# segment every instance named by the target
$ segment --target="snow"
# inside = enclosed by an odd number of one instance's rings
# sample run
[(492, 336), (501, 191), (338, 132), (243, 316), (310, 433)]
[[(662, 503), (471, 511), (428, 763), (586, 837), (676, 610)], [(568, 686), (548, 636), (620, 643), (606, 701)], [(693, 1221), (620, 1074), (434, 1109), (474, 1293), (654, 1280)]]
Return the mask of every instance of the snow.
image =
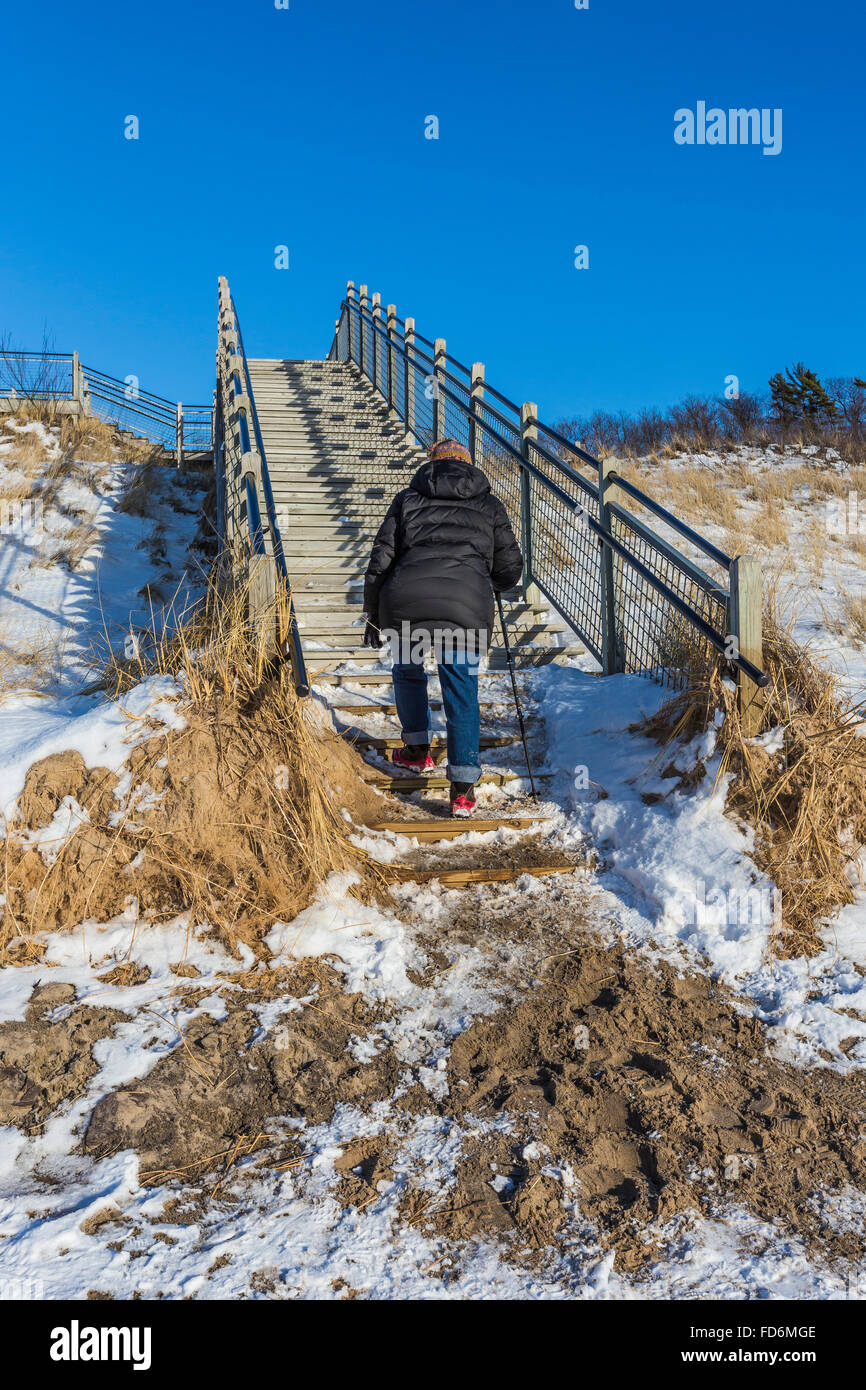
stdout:
[[(103, 698), (82, 693), (100, 672), (109, 646), (122, 649), (126, 635), (174, 627), (201, 588), (202, 577), (187, 555), (201, 494), (187, 484), (179, 485), (171, 468), (158, 473), (152, 485), (149, 516), (133, 516), (117, 506), (135, 471), (130, 465), (113, 462), (77, 462), (58, 478), (43, 503), (39, 490), (42, 479), (28, 477), (17, 468), (11, 450), (0, 454), (0, 501), (16, 481), (37, 489), (31, 521), (12, 510), (12, 520), (4, 525), (0, 550), (0, 649), (9, 656), (20, 656), (19, 679), (0, 689), (0, 813), (9, 815), (31, 763), (56, 752), (77, 748), (88, 766), (121, 767), (130, 747), (130, 720), (162, 722), (170, 727), (182, 727), (170, 701), (177, 689), (169, 678), (151, 678), (123, 701), (107, 708)], [(73, 567), (56, 557), (63, 540), (77, 530), (94, 538)], [(5, 420), (6, 428), (38, 436), (53, 463), (61, 456), (55, 433), (38, 424), (20, 426)]]
[[(562, 1259), (533, 1270), (509, 1263), (494, 1244), (476, 1239), (460, 1249), (397, 1220), (397, 1205), (409, 1174), (422, 1170), (432, 1209), (447, 1206), (457, 1160), (486, 1129), (469, 1121), (463, 1129), (447, 1117), (402, 1117), (400, 1148), (393, 1162), (393, 1179), (379, 1182), (377, 1198), (363, 1209), (338, 1204), (333, 1194), (338, 1162), (350, 1144), (393, 1127), (395, 1118), (383, 1104), (368, 1114), (340, 1104), (328, 1124), (299, 1128), (306, 1157), (300, 1166), (280, 1174), (255, 1157), (244, 1161), (223, 1188), (224, 1198), (185, 1224), (165, 1221), (165, 1189), (141, 1187), (133, 1155), (119, 1153), (84, 1170), (71, 1162), (61, 1185), (44, 1188), (25, 1205), (0, 1187), (0, 1228), (4, 1235), (4, 1277), (13, 1287), (38, 1288), (46, 1299), (66, 1296), (71, 1276), (77, 1290), (93, 1289), (119, 1297), (250, 1298), (252, 1289), (269, 1298), (336, 1299), (346, 1289), (380, 1300), (553, 1299), (842, 1299), (851, 1296), (851, 1277), (812, 1263), (801, 1243), (734, 1206), (722, 1222), (683, 1212), (654, 1232), (658, 1247), (640, 1283), (618, 1274), (613, 1251), (604, 1252), (586, 1232), (569, 1238)], [(862, 1198), (853, 1194), (835, 1200), (832, 1219), (854, 1225), (865, 1215)], [(575, 1206), (573, 1183), (567, 1170), (545, 1169), (562, 1184), (564, 1204)], [(107, 1224), (108, 1237), (88, 1224), (95, 1218), (123, 1214), (123, 1225)], [(491, 1190), (499, 1191), (509, 1180), (491, 1174)]]
[[(834, 946), (816, 959), (774, 960), (770, 949), (779, 918), (778, 890), (750, 857), (752, 835), (724, 812), (726, 780), (719, 772), (713, 729), (688, 745), (661, 749), (628, 726), (654, 711), (669, 693), (637, 676), (606, 677), (603, 707), (599, 699), (599, 678), (575, 665), (543, 667), (534, 678), (540, 712), (546, 721), (552, 760), (561, 763), (556, 789), (572, 810), (574, 833), (587, 836), (606, 862), (605, 886), (619, 898), (620, 934), (637, 948), (660, 951), (681, 967), (683, 947), (690, 969), (704, 969), (738, 991), (769, 1025), (779, 1054), (806, 1064), (827, 1063), (827, 1053), (840, 1071), (866, 1064), (866, 1022), (840, 1010), (866, 1011), (866, 981), (857, 971), (866, 938), (866, 893), (826, 931)], [(659, 775), (673, 759), (683, 772), (700, 758), (708, 770), (702, 782), (686, 791), (671, 791), (674, 782)], [(574, 769), (587, 768), (591, 785), (585, 790), (574, 786)], [(838, 1044), (854, 1036), (865, 1040), (844, 1053)]]
[[(97, 1071), (80, 1095), (49, 1118), (41, 1135), (0, 1128), (0, 1221), (5, 1289), (38, 1290), (40, 1298), (81, 1297), (90, 1289), (121, 1297), (338, 1299), (346, 1288), (380, 1299), (843, 1298), (851, 1294), (843, 1276), (816, 1262), (799, 1242), (733, 1205), (722, 1221), (684, 1212), (652, 1231), (656, 1247), (642, 1279), (628, 1278), (583, 1222), (573, 1172), (552, 1164), (542, 1143), (524, 1143), (521, 1158), (561, 1184), (563, 1204), (573, 1217), (561, 1247), (544, 1266), (525, 1268), (482, 1239), (458, 1248), (400, 1219), (397, 1208), (410, 1180), (443, 1204), (454, 1188), (457, 1165), (483, 1135), (511, 1126), (506, 1113), (492, 1122), (404, 1110), (400, 1099), (418, 1082), (436, 1099), (447, 1100), (446, 1068), (451, 1043), (475, 1018), (496, 1012), (514, 998), (514, 976), (530, 981), (542, 952), (537, 941), (505, 944), (497, 957), (483, 941), (449, 939), (446, 928), (466, 898), (436, 882), (399, 883), (373, 907), (356, 898), (357, 876), (333, 873), (293, 921), (276, 923), (267, 937), (267, 968), (244, 946), (231, 957), (206, 927), (192, 929), (186, 916), (157, 926), (141, 920), (134, 897), (112, 922), (86, 921), (40, 938), (46, 953), (38, 963), (0, 970), (0, 1023), (23, 1019), (34, 987), (49, 981), (75, 986), (76, 1003), (116, 1008), (124, 1020), (93, 1047)], [(551, 847), (600, 855), (579, 882), (595, 933), (656, 959), (711, 973), (768, 1024), (773, 1050), (799, 1065), (852, 1070), (866, 1063), (866, 891), (825, 927), (827, 950), (815, 959), (775, 960), (769, 948), (779, 921), (773, 883), (754, 864), (751, 832), (726, 815), (714, 729), (684, 748), (662, 751), (629, 727), (658, 708), (669, 692), (638, 677), (598, 678), (589, 659), (536, 669), (530, 685), (549, 740), (544, 832)], [(303, 1162), (280, 1173), (260, 1153), (238, 1161), (215, 1198), (184, 1225), (164, 1213), (177, 1188), (142, 1185), (137, 1155), (125, 1151), (97, 1161), (78, 1152), (81, 1130), (98, 1099), (148, 1072), (179, 1045), (182, 1032), (202, 1012), (222, 1019), (241, 972), (279, 970), (311, 957), (326, 960), (377, 1013), (366, 1035), (350, 1034), (345, 1045), (360, 1066), (392, 1046), (403, 1068), (395, 1095), (362, 1111), (340, 1102), (324, 1125), (276, 1118), (267, 1129), (302, 1141)], [(62, 481), (60, 500), (84, 513), (98, 536), (78, 568), (50, 562), (69, 535), (69, 518), (47, 505), (31, 529), (0, 551), (0, 634), (22, 657), (36, 648), (54, 655), (35, 692), (0, 697), (0, 812), (11, 815), (31, 764), (54, 753), (77, 750), (86, 764), (118, 773), (117, 803), (128, 814), (154, 806), (151, 787), (134, 783), (126, 764), (132, 747), (163, 729), (184, 728), (183, 691), (168, 675), (150, 676), (117, 701), (82, 692), (98, 668), (94, 646), (140, 640), (150, 616), (141, 592), (155, 577), (148, 547), (162, 528), (161, 576), (184, 607), (197, 582), (188, 565), (191, 516), (173, 509), (168, 488), (151, 518), (132, 518), (115, 507), (129, 468), (102, 463)], [(359, 1138), (387, 1134), (396, 1141), (389, 1178), (363, 1209), (337, 1201), (338, 1163)], [(48, 863), (87, 813), (69, 796), (47, 826), (31, 828), (26, 837)], [(527, 874), (494, 890), (498, 911), (526, 915), (558, 890)], [(306, 992), (253, 1004), (261, 1039), (317, 1000), (304, 975)], [(861, 650), (830, 637), (824, 627), (824, 648), (854, 690), (866, 690), (866, 658)], [(413, 838), (354, 829), (354, 843), (384, 864), (418, 846)], [(856, 1227), (866, 1214), (861, 1193), (835, 1194), (826, 1219)], [(469, 826), (452, 847), (509, 848), (519, 837), (507, 830), (480, 834)], [(661, 775), (673, 756), (683, 770), (701, 758), (707, 776), (686, 792)], [(11, 440), (0, 443), (0, 485), (26, 482)], [(97, 977), (124, 962), (145, 968), (149, 977), (138, 985), (109, 984)], [(507, 677), (486, 685), (498, 724), (511, 718)], [(508, 808), (521, 784), (484, 790), (484, 808)], [(358, 726), (374, 737), (394, 731), (385, 717), (363, 715)], [(329, 691), (330, 699), (367, 701), (376, 694), (364, 686)], [(497, 766), (523, 771), (517, 746), (495, 752)], [(190, 1002), (176, 967), (183, 962), (198, 970)], [(759, 740), (770, 753), (782, 747), (783, 729)], [(505, 1191), (511, 1179), (491, 1171), (491, 1192)]]
[(357, 874), (331, 874), (320, 888), (312, 904), (290, 923), (277, 923), (264, 941), (272, 953), (272, 969), (291, 961), (313, 956), (331, 958), (344, 975), (348, 992), (362, 992), (372, 1003), (391, 998), (404, 1001), (414, 992), (406, 971), (422, 959), (402, 923), (395, 918), (352, 898), (349, 890), (360, 881)]
[(88, 768), (103, 767), (118, 773), (125, 764), (133, 747), (165, 729), (182, 730), (187, 724), (176, 704), (183, 693), (175, 680), (168, 675), (149, 676), (120, 699), (112, 701), (79, 695), (36, 703), (29, 700), (7, 699), (0, 708), (0, 766), (3, 770), (0, 814), (10, 818), (24, 784), (27, 771), (34, 762), (58, 753), (77, 750)]
[[(331, 874), (312, 903), (290, 923), (277, 923), (264, 941), (272, 953), (271, 967), (277, 970), (293, 960), (319, 956), (330, 962), (343, 976), (347, 991), (360, 993), (372, 1005), (388, 1005), (390, 1016), (377, 1024), (366, 1040), (355, 1044), (355, 1056), (361, 1048), (373, 1055), (387, 1041), (406, 1065), (415, 1068), (419, 1080), (437, 1096), (448, 1092), (442, 1070), (450, 1041), (477, 1016), (492, 1013), (499, 1007), (499, 992), (487, 978), (487, 959), (483, 951), (464, 947), (450, 969), (438, 973), (430, 985), (414, 983), (409, 971), (422, 976), (429, 970), (428, 957), (404, 921), (393, 912), (361, 903), (350, 891), (358, 881), (355, 874)], [(441, 890), (438, 884), (420, 886), (410, 882), (399, 885), (394, 894), (396, 900), (411, 904), (418, 921), (433, 925), (457, 894)]]
[(31, 848), (37, 848), (46, 866), (50, 866), (55, 863), (63, 846), (89, 818), (89, 812), (84, 808), (71, 796), (65, 796), (50, 822), (45, 826), (24, 833), (19, 836), (20, 842)]

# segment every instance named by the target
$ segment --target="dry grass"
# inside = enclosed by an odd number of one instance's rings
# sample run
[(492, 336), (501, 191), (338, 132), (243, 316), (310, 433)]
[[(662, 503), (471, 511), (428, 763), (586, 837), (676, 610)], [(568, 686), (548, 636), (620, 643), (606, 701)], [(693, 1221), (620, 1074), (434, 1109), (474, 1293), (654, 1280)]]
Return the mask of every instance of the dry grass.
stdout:
[(0, 431), (5, 441), (12, 439), (16, 442), (16, 462), (42, 463), (55, 453), (47, 451), (37, 432), (22, 430), (21, 426), (38, 422), (53, 433), (55, 448), (62, 456), (86, 462), (105, 462), (116, 460), (140, 464), (162, 460), (165, 456), (163, 448), (144, 438), (123, 437), (118, 427), (95, 416), (58, 415), (51, 401), (27, 403), (14, 414), (0, 417)]
[(170, 675), (181, 682), (195, 704), (207, 704), (217, 692), (223, 699), (244, 690), (248, 697), (260, 689), (270, 674), (269, 631), (286, 623), (285, 615), (279, 611), (256, 625), (249, 620), (249, 596), (243, 584), (222, 587), (212, 577), (203, 596), (193, 609), (181, 615), (168, 611), (159, 626), (153, 625), (147, 636), (130, 632), (127, 648), (136, 652), (130, 657), (113, 648), (104, 666), (103, 687), (112, 699), (116, 699), (151, 674)]
[(159, 481), (160, 469), (165, 466), (158, 463), (156, 453), (138, 463), (118, 505), (118, 509), (130, 515), (152, 518), (157, 514), (158, 503), (155, 499), (156, 485)]
[[(735, 526), (738, 518), (739, 499), (737, 495), (739, 488), (735, 469), (721, 477), (719, 471), (704, 466), (680, 467), (660, 464), (651, 468), (638, 465), (623, 466), (620, 470), (624, 478), (639, 487), (680, 517), (705, 524), (710, 521), (723, 527)], [(651, 515), (629, 498), (628, 508), (633, 509), (652, 524), (657, 524)]]
[(53, 457), (54, 451), (47, 448), (42, 433), (17, 427), (28, 423), (27, 418), (21, 415), (0, 417), (0, 440), (5, 444), (11, 443), (13, 447), (11, 452), (4, 452), (0, 457), (0, 461), (31, 478), (37, 477), (44, 467), (47, 460)]
[(828, 623), (838, 633), (861, 643), (866, 643), (866, 593), (862, 590), (855, 591), (839, 588), (839, 599), (841, 614), (832, 624)]
[(59, 679), (63, 661), (63, 643), (53, 638), (49, 639), (36, 636), (28, 640), (23, 640), (19, 632), (10, 632), (7, 626), (0, 629), (0, 700), (9, 695), (43, 696)]
[[(36, 557), (33, 563), (45, 567), (59, 563), (76, 570), (100, 536), (87, 513), (64, 503), (62, 491), (65, 484), (76, 484), (96, 495), (106, 486), (109, 463), (119, 459), (136, 465), (118, 505), (120, 510), (137, 516), (152, 517), (157, 513), (154, 499), (163, 450), (147, 441), (122, 440), (116, 428), (94, 417), (60, 417), (51, 430), (50, 443), (39, 433), (15, 428), (33, 419), (34, 411), (29, 408), (12, 417), (0, 418), (0, 439), (14, 443), (14, 453), (0, 455), (0, 503), (7, 507), (37, 502), (45, 509), (54, 508), (71, 523), (60, 548)], [(12, 465), (4, 478), (2, 462)]]
[[(171, 920), (183, 914), (190, 925), (209, 924), (233, 952), (242, 941), (261, 954), (261, 939), (276, 921), (290, 921), (331, 871), (354, 868), (369, 882), (374, 873), (363, 854), (350, 844), (342, 806), (357, 812), (372, 794), (359, 777), (357, 755), (329, 729), (315, 728), (283, 670), (270, 667), (264, 644), (248, 626), (244, 593), (211, 590), (180, 633), (153, 636), (148, 654), (130, 662), (115, 657), (105, 673), (110, 695), (122, 704), (124, 693), (146, 674), (172, 673), (185, 690), (185, 729), (166, 733), (155, 723), (150, 737), (131, 751), (132, 790), (123, 802), (116, 799), (117, 777), (103, 769), (87, 771), (77, 754), (63, 754), (32, 767), (18, 805), (18, 819), (3, 842), (6, 903), (0, 942), (8, 960), (33, 958), (36, 933), (72, 927), (89, 918), (108, 920), (133, 900), (142, 921)], [(47, 824), (66, 795), (86, 809), (89, 821), (61, 846), (56, 863), (46, 866), (36, 848), (29, 848), (20, 828)], [(148, 787), (149, 809), (137, 805), (135, 788)]]
[(732, 773), (727, 805), (756, 831), (755, 860), (781, 891), (782, 929), (773, 937), (772, 949), (782, 956), (813, 955), (824, 949), (819, 927), (843, 906), (853, 902), (858, 848), (866, 842), (866, 740), (860, 736), (865, 712), (841, 696), (834, 675), (814, 659), (771, 614), (765, 619), (764, 666), (772, 680), (765, 693), (763, 728), (782, 728), (784, 741), (781, 751), (772, 754), (743, 734), (735, 697), (715, 672), (671, 701), (639, 728), (666, 743), (709, 727), (718, 708), (725, 712), (718, 739), (722, 756), (719, 776)]
[(67, 535), (53, 558), (55, 563), (63, 564), (71, 571), (75, 570), (89, 554), (100, 538), (100, 531), (90, 520), (81, 519)]

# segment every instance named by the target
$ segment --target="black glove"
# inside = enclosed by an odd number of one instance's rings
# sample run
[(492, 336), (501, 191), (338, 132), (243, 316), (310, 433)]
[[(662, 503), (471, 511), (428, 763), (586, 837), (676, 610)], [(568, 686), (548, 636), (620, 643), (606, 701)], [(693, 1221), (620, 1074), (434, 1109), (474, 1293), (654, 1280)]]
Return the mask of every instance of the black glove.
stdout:
[(364, 635), (363, 644), (365, 648), (382, 648), (383, 640), (380, 630), (377, 624), (369, 619), (366, 624)]

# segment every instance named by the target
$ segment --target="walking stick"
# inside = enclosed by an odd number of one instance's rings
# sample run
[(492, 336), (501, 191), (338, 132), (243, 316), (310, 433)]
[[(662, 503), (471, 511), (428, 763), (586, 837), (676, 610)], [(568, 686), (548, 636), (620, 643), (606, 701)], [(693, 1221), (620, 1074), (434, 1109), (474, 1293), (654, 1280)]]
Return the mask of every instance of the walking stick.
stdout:
[(505, 623), (501, 593), (497, 592), (496, 597), (506, 656), (511, 679), (513, 694), (530, 782), (532, 799), (538, 800), (529, 754), (523, 715), (519, 699), (511, 650)]

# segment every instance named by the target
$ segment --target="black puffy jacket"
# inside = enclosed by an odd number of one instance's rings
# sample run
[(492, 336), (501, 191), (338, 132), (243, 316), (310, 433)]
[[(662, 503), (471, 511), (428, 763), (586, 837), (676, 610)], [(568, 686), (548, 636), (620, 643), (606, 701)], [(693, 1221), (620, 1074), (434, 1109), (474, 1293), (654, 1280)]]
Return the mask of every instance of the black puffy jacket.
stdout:
[(447, 627), (492, 632), (495, 592), (513, 587), (522, 573), (522, 557), (503, 503), (492, 494), (487, 477), (477, 468), (455, 459), (429, 462), (418, 469), (409, 486), (394, 497), (375, 539), (365, 581), (365, 610), (369, 619), (384, 629), (400, 630), (404, 620), (419, 628)]

